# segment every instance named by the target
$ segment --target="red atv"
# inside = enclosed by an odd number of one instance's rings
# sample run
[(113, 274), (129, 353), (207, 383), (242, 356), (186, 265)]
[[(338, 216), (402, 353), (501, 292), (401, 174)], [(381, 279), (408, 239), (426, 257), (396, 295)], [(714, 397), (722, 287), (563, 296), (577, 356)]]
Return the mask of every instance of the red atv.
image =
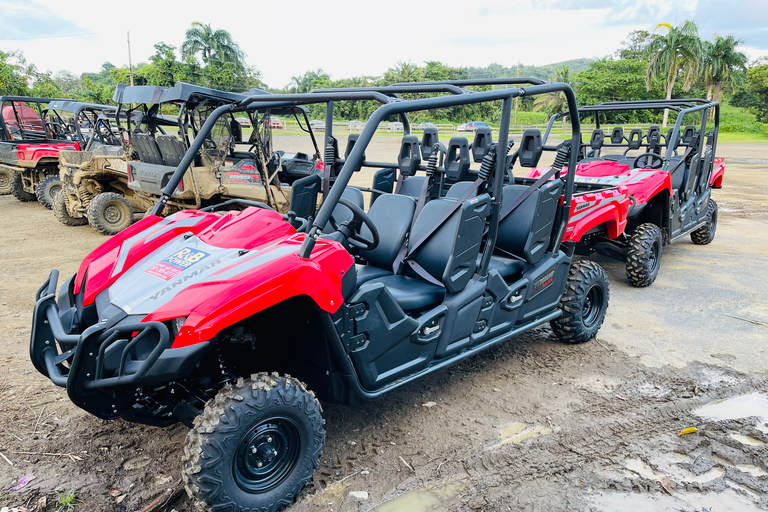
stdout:
[[(603, 230), (588, 232), (578, 245), (577, 252), (584, 254), (595, 252), (626, 262), (627, 278), (632, 285), (642, 287), (652, 284), (659, 272), (663, 246), (689, 234), (692, 242), (701, 245), (709, 244), (714, 238), (717, 224), (717, 204), (711, 197), (711, 190), (722, 186), (725, 159), (715, 157), (719, 127), (719, 103), (705, 100), (687, 99), (605, 103), (579, 108), (580, 117), (593, 117), (596, 127), (588, 144), (582, 144), (575, 182), (577, 188), (610, 186), (627, 191), (632, 202), (625, 230)], [(664, 135), (658, 125), (650, 125), (645, 134), (641, 128), (632, 128), (627, 137), (622, 126), (614, 126), (609, 135), (601, 128), (601, 123), (623, 123), (627, 120), (653, 119), (669, 108), (676, 116), (675, 125)], [(545, 138), (550, 134), (554, 121), (570, 114), (564, 112), (551, 117)], [(533, 169), (526, 176), (536, 178), (547, 169)], [(714, 119), (713, 126), (708, 124), (710, 116)]]
[[(58, 155), (60, 150), (70, 150), (79, 151), (81, 142), (71, 137), (62, 137), (58, 126), (45, 120), (44, 111), (51, 102), (72, 101), (40, 98), (4, 96), (0, 98), (0, 195), (12, 194), (21, 201), (32, 201), (38, 197), (38, 185), (46, 178), (50, 176), (58, 177)], [(49, 195), (44, 188), (39, 194), (45, 201)]]
[[(567, 84), (558, 83), (405, 101), (393, 96), (413, 89), (394, 87), (389, 95), (374, 91), (258, 96), (213, 110), (171, 177), (151, 215), (118, 234), (85, 258), (76, 274), (65, 281), (55, 299), (58, 275), (55, 269), (37, 293), (29, 354), (36, 369), (67, 391), (74, 404), (97, 416), (161, 426), (181, 422), (191, 426), (184, 451), (183, 474), (187, 490), (202, 509), (276, 511), (292, 503), (317, 467), (325, 436), (319, 398), (353, 405), (373, 399), (548, 322), (564, 343), (583, 343), (595, 336), (603, 321), (609, 298), (608, 280), (600, 266), (588, 261), (572, 263), (573, 248), (562, 244), (571, 205), (580, 126), (574, 121), (571, 140), (557, 148), (552, 179), (540, 179), (529, 185), (510, 183), (506, 177), (510, 162), (531, 167), (538, 159), (542, 147), (526, 143), (508, 157), (510, 113), (515, 96), (563, 92), (577, 120), (574, 92)], [(219, 118), (236, 112), (327, 102), (325, 165), (339, 171), (314, 220), (296, 218), (291, 211), (283, 215), (258, 202), (231, 200), (249, 207), (241, 211), (184, 210), (162, 219), (163, 209)], [(404, 118), (404, 131), (410, 133), (405, 113), (501, 102), (499, 141), (474, 146), (484, 154), (473, 170), (467, 138), (455, 137), (446, 148), (437, 142), (426, 150), (414, 136), (407, 135), (394, 162), (369, 162), (364, 155), (379, 124), (397, 114)], [(333, 101), (373, 100), (382, 102), (359, 135), (350, 139), (344, 159), (339, 158), (332, 120)], [(374, 180), (394, 169), (400, 174), (395, 193), (382, 192), (374, 181), (367, 212), (361, 189), (348, 185), (355, 171), (383, 167)], [(416, 198), (401, 192), (417, 170), (426, 173)]]

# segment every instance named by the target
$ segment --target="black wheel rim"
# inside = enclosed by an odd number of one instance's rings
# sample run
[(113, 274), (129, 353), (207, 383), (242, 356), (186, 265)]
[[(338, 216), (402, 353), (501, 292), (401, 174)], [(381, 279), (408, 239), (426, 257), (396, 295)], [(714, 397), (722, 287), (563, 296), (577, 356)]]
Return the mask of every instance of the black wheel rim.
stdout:
[(660, 246), (659, 241), (655, 240), (652, 245), (649, 253), (648, 260), (648, 266), (649, 270), (652, 274), (656, 272), (659, 266), (660, 260)]
[(54, 184), (48, 188), (48, 195), (50, 200), (53, 201), (56, 196), (62, 189), (61, 185), (57, 183), (55, 184)]
[(235, 456), (233, 469), (235, 480), (239, 487), (247, 492), (256, 493), (266, 492), (281, 483), (289, 475), (296, 465), (299, 457), (300, 449), (300, 437), (298, 428), (294, 421), (284, 417), (276, 417), (262, 422), (253, 428), (243, 436), (238, 446)]
[(582, 319), (585, 327), (589, 328), (595, 325), (599, 318), (601, 313), (603, 300), (603, 290), (599, 285), (594, 285), (588, 291), (585, 298), (582, 311)]
[(103, 216), (106, 223), (113, 226), (118, 226), (122, 224), (127, 216), (124, 206), (118, 203), (108, 203), (104, 209)]
[(9, 175), (8, 174), (4, 172), (0, 172), (0, 189), (4, 189), (9, 188), (11, 183), (11, 179)]

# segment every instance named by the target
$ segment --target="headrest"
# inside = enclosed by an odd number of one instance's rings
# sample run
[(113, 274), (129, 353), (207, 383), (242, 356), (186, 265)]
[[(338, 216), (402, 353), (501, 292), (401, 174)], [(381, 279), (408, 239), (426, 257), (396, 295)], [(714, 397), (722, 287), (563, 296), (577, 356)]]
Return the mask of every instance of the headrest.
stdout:
[(660, 139), (660, 135), (661, 133), (659, 125), (650, 125), (646, 136), (648, 141), (650, 141), (650, 140), (654, 133), (655, 133), (659, 134), (659, 141)]
[(445, 161), (445, 172), (447, 179), (455, 181), (460, 181), (464, 179), (471, 164), (469, 154), (469, 145), (468, 140), (464, 137), (451, 137)]
[(423, 160), (428, 160), (432, 152), (432, 148), (435, 143), (439, 142), (438, 131), (437, 127), (428, 127), (424, 129), (421, 145), (421, 152)]
[(682, 135), (682, 143), (688, 145), (690, 144), (692, 138), (696, 131), (696, 128), (692, 125), (687, 125), (684, 129)]
[(592, 135), (590, 141), (590, 145), (591, 149), (596, 150), (600, 150), (604, 142), (605, 136), (604, 132), (601, 128), (597, 128), (593, 130)]
[(334, 161), (324, 161), (326, 168), (330, 170), (331, 177), (337, 176), (339, 169), (335, 161), (335, 159), (339, 157), (338, 148), (338, 139), (334, 136), (330, 135), (326, 138), (326, 142), (324, 150), (324, 157), (327, 158), (332, 154), (334, 155)]
[(619, 126), (613, 128), (611, 135), (611, 144), (619, 144), (623, 143), (624, 139), (624, 131), (623, 127)]
[[(359, 133), (352, 133), (348, 135), (347, 143), (345, 153), (345, 160), (349, 158), (349, 156), (358, 140), (360, 135)], [(362, 166), (362, 162), (365, 161), (365, 153), (363, 153), (361, 163), (353, 170), (356, 172), (360, 170)]]
[(402, 142), (398, 158), (398, 165), (401, 175), (406, 177), (415, 175), (421, 162), (421, 159), (419, 149), (419, 139), (414, 135), (407, 135), (402, 138)]
[(488, 152), (492, 144), (492, 131), (490, 127), (480, 127), (477, 128), (472, 146), (472, 157), (475, 162), (480, 163)]
[(628, 149), (633, 150), (640, 149), (643, 137), (642, 129), (638, 128), (633, 128), (630, 132), (628, 143)]
[(524, 167), (533, 168), (537, 166), (543, 150), (541, 130), (537, 129), (526, 129), (522, 135), (520, 147), (518, 154), (518, 160), (521, 166)]

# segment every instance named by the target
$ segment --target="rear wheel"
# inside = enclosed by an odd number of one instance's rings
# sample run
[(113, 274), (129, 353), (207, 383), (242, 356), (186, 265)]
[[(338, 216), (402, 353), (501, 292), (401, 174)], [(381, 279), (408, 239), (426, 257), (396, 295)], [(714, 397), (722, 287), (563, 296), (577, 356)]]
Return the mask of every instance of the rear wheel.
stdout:
[(715, 236), (717, 224), (718, 208), (716, 202), (710, 198), (707, 205), (706, 224), (691, 233), (690, 236), (693, 243), (699, 245), (706, 245), (712, 242)]
[(11, 180), (10, 187), (12, 195), (18, 199), (19, 201), (26, 202), (32, 201), (36, 199), (36, 195), (28, 192), (24, 191), (23, 186), (22, 176), (20, 172), (16, 171), (12, 174)]
[(206, 406), (187, 436), (183, 460), (184, 466), (182, 474), (187, 492), (194, 499), (197, 510), (250, 511), (254, 510), (274, 512), (292, 504), (317, 467), (325, 436), (320, 404), (301, 382), (288, 376), (258, 374), (223, 389)]
[(48, 209), (52, 209), (55, 196), (62, 191), (62, 183), (58, 175), (47, 175), (38, 184), (36, 188), (36, 195), (38, 202)]
[(561, 316), (550, 322), (553, 331), (560, 341), (571, 344), (583, 343), (595, 337), (603, 322), (606, 314), (609, 300), (609, 285), (607, 276), (601, 266), (591, 261), (586, 260), (576, 262), (571, 265), (565, 290), (561, 299), (559, 306), (562, 312)]
[(6, 195), (11, 194), (11, 184), (13, 172), (9, 170), (5, 169), (0, 169), (0, 195)]
[(107, 235), (114, 235), (131, 225), (133, 218), (133, 214), (132, 207), (124, 197), (114, 192), (105, 192), (97, 195), (91, 200), (87, 212), (88, 220), (93, 229), (102, 234)]
[(87, 224), (88, 220), (85, 216), (77, 217), (71, 216), (67, 207), (66, 195), (62, 189), (53, 199), (53, 205), (52, 209), (55, 217), (63, 224), (67, 226), (79, 226)]
[(626, 262), (626, 273), (628, 281), (635, 287), (646, 287), (651, 285), (657, 277), (660, 267), (663, 243), (662, 230), (656, 225), (652, 223), (645, 223), (637, 227), (629, 241)]

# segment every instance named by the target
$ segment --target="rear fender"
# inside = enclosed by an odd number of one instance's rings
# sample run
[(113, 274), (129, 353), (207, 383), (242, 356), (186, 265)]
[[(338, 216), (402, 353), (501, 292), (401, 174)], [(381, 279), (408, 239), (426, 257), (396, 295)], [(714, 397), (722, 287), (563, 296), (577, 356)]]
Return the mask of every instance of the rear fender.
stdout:
[(605, 190), (597, 192), (575, 195), (571, 205), (571, 211), (563, 242), (579, 242), (585, 234), (598, 230), (604, 231), (609, 239), (618, 238), (623, 232), (627, 223), (627, 214), (631, 201), (625, 187), (619, 187), (615, 189)]
[(724, 158), (720, 157), (719, 158), (715, 158), (713, 171), (710, 180), (710, 187), (719, 189), (722, 188), (722, 183), (725, 169), (724, 164)]

